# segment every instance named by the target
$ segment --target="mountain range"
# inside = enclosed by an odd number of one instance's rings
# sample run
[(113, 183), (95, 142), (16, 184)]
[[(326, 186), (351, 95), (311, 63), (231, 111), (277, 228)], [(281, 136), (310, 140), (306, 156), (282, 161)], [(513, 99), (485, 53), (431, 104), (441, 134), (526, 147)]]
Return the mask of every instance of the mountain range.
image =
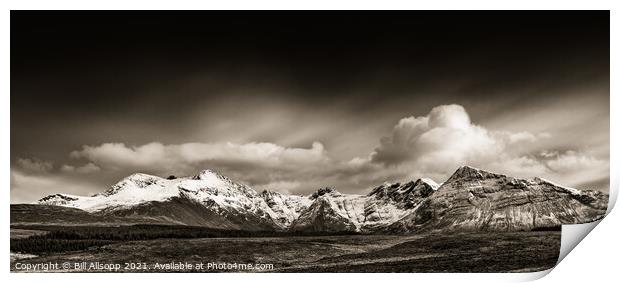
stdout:
[(386, 183), (373, 189), (366, 195), (344, 194), (330, 187), (321, 188), (309, 195), (292, 195), (271, 191), (258, 192), (211, 170), (205, 170), (194, 176), (174, 178), (165, 178), (139, 173), (130, 175), (103, 192), (90, 196), (59, 194), (48, 195), (31, 205), (12, 205), (11, 223), (45, 223), (50, 222), (68, 224), (142, 223), (177, 224), (236, 230), (261, 231), (354, 232), (363, 233), (413, 233), (419, 231), (445, 230), (464, 231), (514, 231), (556, 228), (560, 225), (590, 222), (601, 218), (606, 214), (608, 195), (598, 191), (567, 188), (540, 178), (519, 179), (463, 165), (440, 185), (426, 178), (404, 183)]

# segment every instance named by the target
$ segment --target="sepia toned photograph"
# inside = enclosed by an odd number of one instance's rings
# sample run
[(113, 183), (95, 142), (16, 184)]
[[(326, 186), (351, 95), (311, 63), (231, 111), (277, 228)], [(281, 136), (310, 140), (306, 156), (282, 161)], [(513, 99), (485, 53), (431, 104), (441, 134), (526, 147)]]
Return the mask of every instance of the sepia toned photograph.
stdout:
[(10, 11), (10, 271), (14, 273), (161, 273), (165, 272), (386, 273), (523, 273), (549, 270), (559, 262), (563, 225), (591, 223), (606, 217), (610, 190), (610, 11)]

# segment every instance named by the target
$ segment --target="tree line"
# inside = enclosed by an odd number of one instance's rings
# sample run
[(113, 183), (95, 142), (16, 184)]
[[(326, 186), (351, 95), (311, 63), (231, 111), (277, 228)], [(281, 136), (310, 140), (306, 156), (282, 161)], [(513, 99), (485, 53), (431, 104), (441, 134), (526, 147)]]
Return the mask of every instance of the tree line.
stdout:
[(250, 237), (280, 237), (305, 236), (349, 235), (358, 233), (346, 232), (333, 232), (289, 231), (258, 231), (236, 230), (224, 230), (202, 227), (163, 225), (151, 225), (139, 224), (114, 227), (80, 226), (53, 226), (29, 227), (29, 229), (35, 229), (49, 231), (44, 234), (39, 234), (20, 239), (11, 239), (10, 243), (11, 251), (15, 252), (36, 254), (83, 250), (93, 247), (98, 247), (117, 242), (152, 240), (156, 239), (175, 238), (185, 239), (194, 238)]

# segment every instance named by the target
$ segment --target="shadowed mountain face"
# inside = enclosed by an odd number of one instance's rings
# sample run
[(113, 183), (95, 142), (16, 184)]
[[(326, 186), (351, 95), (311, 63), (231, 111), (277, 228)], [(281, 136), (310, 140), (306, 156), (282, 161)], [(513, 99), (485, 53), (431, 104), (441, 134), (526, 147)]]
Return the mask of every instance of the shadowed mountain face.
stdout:
[[(332, 188), (323, 188), (309, 196), (298, 196), (266, 191), (259, 193), (244, 185), (235, 182), (212, 171), (206, 170), (194, 176), (171, 180), (144, 174), (134, 174), (122, 180), (104, 192), (88, 197), (57, 194), (44, 197), (35, 205), (12, 206), (11, 223), (39, 223), (58, 224), (79, 222), (87, 223), (168, 223), (236, 230), (389, 233), (409, 233), (423, 230), (508, 231), (529, 230), (554, 227), (564, 224), (572, 224), (589, 222), (599, 219), (606, 213), (608, 195), (595, 191), (583, 191), (559, 186), (539, 178), (525, 180), (492, 173), (463, 165), (441, 187), (431, 180), (423, 179), (405, 183), (385, 184), (375, 188), (367, 195), (353, 195), (343, 194)], [(36, 215), (45, 210), (45, 216), (38, 220)]]
[(372, 190), (369, 195), (374, 196), (378, 199), (392, 200), (403, 208), (410, 209), (417, 206), (425, 199), (432, 194), (440, 186), (430, 179), (419, 179), (414, 182), (409, 182), (401, 185), (400, 183), (382, 185)]
[(574, 224), (590, 222), (601, 218), (606, 212), (608, 199), (608, 195), (595, 191), (582, 191), (570, 188), (565, 188), (539, 178), (528, 180), (518, 179), (488, 172), (466, 166), (460, 168), (442, 185), (440, 189), (423, 201), (414, 212), (390, 226), (387, 230), (403, 232), (425, 229), (459, 230), (479, 230), (508, 231), (527, 230), (554, 227), (564, 224)]

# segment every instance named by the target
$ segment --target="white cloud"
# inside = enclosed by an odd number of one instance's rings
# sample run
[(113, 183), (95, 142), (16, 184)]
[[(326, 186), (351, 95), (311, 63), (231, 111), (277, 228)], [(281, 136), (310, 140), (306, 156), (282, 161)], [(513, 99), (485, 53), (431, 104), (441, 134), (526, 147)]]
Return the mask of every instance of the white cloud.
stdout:
[(299, 181), (275, 181), (266, 184), (262, 184), (255, 187), (255, 189), (259, 191), (266, 190), (277, 191), (283, 193), (289, 193), (293, 192), (297, 189), (302, 185)]
[(382, 138), (380, 146), (369, 156), (372, 162), (384, 164), (390, 166), (404, 166), (411, 167), (419, 171), (425, 171), (429, 172), (451, 170), (463, 164), (478, 163), (484, 160), (492, 159), (502, 152), (506, 143), (482, 127), (471, 124), (469, 116), (463, 107), (459, 105), (443, 105), (433, 108), (427, 116), (402, 118), (395, 127), (391, 136)]
[[(353, 191), (366, 188), (370, 179), (374, 179), (385, 174), (376, 166), (360, 159), (360, 163), (332, 160), (321, 143), (315, 142), (308, 148), (299, 148), (285, 147), (271, 143), (248, 143), (244, 144), (228, 143), (195, 143), (173, 144), (150, 143), (138, 146), (128, 146), (122, 143), (107, 143), (96, 146), (84, 146), (80, 151), (74, 151), (69, 155), (74, 159), (85, 160), (105, 173), (111, 171), (130, 173), (141, 172), (166, 176), (170, 175), (185, 176), (194, 174), (203, 169), (214, 169), (231, 178), (248, 184), (259, 190), (265, 189), (292, 192), (309, 192), (326, 185), (336, 186), (344, 191)], [(75, 172), (79, 169), (68, 165), (63, 167), (65, 172)]]
[(555, 157), (545, 162), (551, 170), (558, 172), (577, 172), (587, 168), (604, 166), (607, 162), (598, 159), (591, 156), (583, 155), (585, 154), (577, 152), (572, 150), (561, 154), (556, 152), (550, 156)]
[(74, 158), (84, 158), (102, 167), (114, 169), (121, 168), (130, 168), (152, 170), (168, 170), (176, 168), (193, 167), (198, 164), (213, 161), (224, 163), (248, 163), (271, 167), (286, 166), (297, 166), (327, 162), (328, 160), (324, 146), (318, 142), (314, 142), (310, 148), (289, 148), (270, 143), (248, 143), (244, 144), (226, 143), (190, 143), (166, 145), (156, 142), (138, 146), (127, 146), (122, 143), (105, 143), (98, 146), (84, 146), (81, 150), (72, 152), (70, 156)]
[[(600, 180), (609, 179), (609, 165), (609, 159), (598, 158), (587, 152), (581, 152), (569, 150), (563, 153), (558, 153), (552, 158), (547, 160), (543, 160), (549, 170), (542, 173), (547, 176), (547, 178), (576, 187), (581, 187), (582, 184), (588, 184)], [(603, 188), (593, 188), (596, 189), (605, 189)]]
[[(540, 152), (538, 142), (553, 138), (549, 132), (536, 133), (524, 132), (490, 131), (481, 126), (473, 124), (464, 108), (459, 105), (444, 105), (433, 108), (427, 116), (402, 118), (394, 128), (391, 136), (382, 138), (380, 145), (370, 155), (369, 162), (386, 165), (387, 169), (402, 173), (412, 178), (416, 176), (428, 176), (439, 181), (445, 180), (459, 165), (472, 165), (496, 172), (519, 177), (532, 177), (537, 176), (553, 180), (573, 187), (594, 180), (608, 178), (609, 159), (597, 158), (587, 152), (568, 151), (562, 154), (548, 150)], [(353, 162), (359, 165), (360, 159)]]
[(48, 172), (53, 169), (53, 165), (52, 162), (44, 161), (37, 159), (23, 158), (19, 158), (17, 161), (17, 165), (23, 169), (30, 172), (43, 173)]
[(11, 203), (25, 203), (37, 200), (49, 194), (64, 193), (79, 195), (89, 195), (101, 191), (102, 188), (87, 182), (81, 181), (77, 179), (60, 175), (48, 174), (41, 175), (31, 174), (17, 170), (11, 170), (11, 188), (10, 192), (11, 198)]
[(537, 136), (531, 133), (527, 132), (519, 132), (517, 133), (509, 133), (508, 135), (509, 141), (510, 143), (529, 142), (534, 142), (538, 139)]
[(102, 169), (100, 167), (92, 163), (87, 163), (87, 164), (80, 166), (76, 167), (71, 165), (64, 165), (61, 167), (61, 171), (69, 173), (73, 173), (86, 174), (98, 172)]
[[(568, 151), (563, 153), (544, 151), (537, 155), (527, 156), (522, 156), (500, 159), (488, 165), (488, 169), (518, 177), (529, 177), (536, 176), (551, 180), (564, 185), (578, 188), (595, 183), (601, 183), (601, 181), (609, 178), (609, 163), (608, 159), (597, 158), (587, 152)], [(608, 190), (609, 183), (605, 187), (587, 188), (588, 189)]]

